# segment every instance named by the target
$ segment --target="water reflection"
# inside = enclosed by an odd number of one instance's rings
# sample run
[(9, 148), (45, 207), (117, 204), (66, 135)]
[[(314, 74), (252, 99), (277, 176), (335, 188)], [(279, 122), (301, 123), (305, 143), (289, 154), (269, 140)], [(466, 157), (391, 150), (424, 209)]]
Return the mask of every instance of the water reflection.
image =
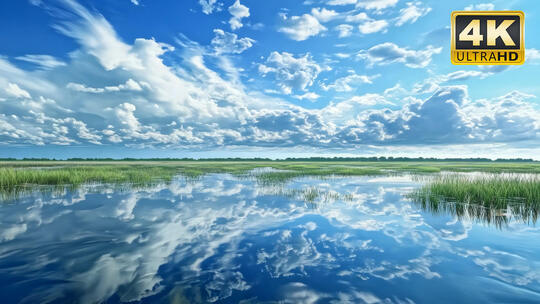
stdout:
[(534, 205), (519, 203), (507, 203), (506, 208), (500, 209), (487, 208), (483, 206), (475, 204), (463, 203), (447, 201), (443, 198), (437, 199), (432, 199), (424, 197), (416, 197), (411, 200), (416, 203), (424, 210), (438, 215), (451, 214), (460, 220), (471, 221), (488, 225), (493, 225), (499, 229), (506, 229), (510, 223), (517, 221), (534, 226), (538, 218), (540, 211), (538, 207)]
[[(283, 187), (263, 186), (251, 180), (240, 180), (228, 175), (210, 175), (197, 180), (176, 179), (173, 183), (126, 191), (105, 188), (85, 187), (63, 193), (33, 194), (16, 202), (0, 204), (0, 292), (7, 302), (147, 302), (196, 303), (202, 302), (249, 303), (282, 301), (287, 303), (346, 302), (356, 303), (467, 302), (533, 302), (539, 299), (540, 283), (539, 243), (529, 241), (540, 236), (538, 229), (517, 221), (509, 221), (506, 230), (491, 229), (468, 218), (446, 213), (435, 215), (408, 201), (403, 195), (419, 185), (404, 177), (378, 178), (301, 179), (292, 181)], [(483, 289), (474, 288), (482, 283)]]

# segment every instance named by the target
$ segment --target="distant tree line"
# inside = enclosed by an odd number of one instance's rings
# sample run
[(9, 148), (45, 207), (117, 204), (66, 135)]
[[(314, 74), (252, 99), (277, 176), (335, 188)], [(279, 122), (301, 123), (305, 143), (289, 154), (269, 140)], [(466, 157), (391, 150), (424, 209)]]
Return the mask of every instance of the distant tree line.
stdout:
[(203, 158), (199, 159), (191, 158), (123, 158), (119, 159), (111, 158), (70, 158), (66, 159), (44, 158), (0, 158), (0, 161), (59, 161), (63, 160), (70, 161), (248, 161), (269, 161), (267, 162), (276, 161), (276, 162), (283, 161), (321, 162), (356, 162), (383, 162), (387, 161), (396, 162), (432, 162), (436, 161), (457, 162), (536, 162), (532, 159), (517, 158), (507, 159), (496, 159), (494, 160), (487, 158), (428, 158), (420, 157), (416, 158), (406, 157), (386, 157), (317, 157), (295, 158), (276, 159), (264, 158)]

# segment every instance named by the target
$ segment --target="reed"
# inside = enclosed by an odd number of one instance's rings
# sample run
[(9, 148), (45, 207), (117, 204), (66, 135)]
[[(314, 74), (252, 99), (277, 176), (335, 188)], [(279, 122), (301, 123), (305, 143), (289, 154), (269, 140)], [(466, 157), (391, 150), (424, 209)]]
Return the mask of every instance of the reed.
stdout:
[(498, 174), (490, 174), (473, 177), (469, 176), (451, 174), (444, 176), (438, 176), (424, 186), (413, 192), (409, 196), (424, 209), (436, 213), (450, 213), (461, 218), (466, 217), (488, 223), (492, 222), (499, 226), (503, 225), (513, 218), (525, 222), (531, 222), (535, 223), (540, 212), (540, 176), (536, 175)]

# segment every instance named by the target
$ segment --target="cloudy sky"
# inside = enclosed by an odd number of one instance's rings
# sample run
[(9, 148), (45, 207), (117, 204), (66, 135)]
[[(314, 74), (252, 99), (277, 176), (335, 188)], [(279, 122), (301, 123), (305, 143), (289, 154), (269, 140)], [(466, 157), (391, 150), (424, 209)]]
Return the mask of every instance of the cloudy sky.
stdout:
[[(0, 6), (0, 140), (0, 157), (275, 157), (321, 155), (372, 155), (458, 157), (515, 157), (540, 158), (540, 81), (540, 20), (540, 4), (535, 1), (500, 1), (308, 0), (304, 1), (216, 0), (109, 0), (103, 1), (31, 0), (27, 1), (1, 1)], [(463, 9), (498, 10), (523, 10), (526, 16), (526, 63), (521, 66), (453, 66), (450, 62), (450, 12)]]

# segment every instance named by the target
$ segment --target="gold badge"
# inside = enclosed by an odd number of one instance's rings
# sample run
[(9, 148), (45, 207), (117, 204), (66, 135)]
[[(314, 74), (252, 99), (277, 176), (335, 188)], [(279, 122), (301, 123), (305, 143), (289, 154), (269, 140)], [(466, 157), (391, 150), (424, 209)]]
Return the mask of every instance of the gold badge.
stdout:
[(524, 30), (524, 13), (521, 11), (454, 11), (451, 16), (451, 60), (453, 64), (460, 65), (519, 65), (524, 63), (525, 59)]

